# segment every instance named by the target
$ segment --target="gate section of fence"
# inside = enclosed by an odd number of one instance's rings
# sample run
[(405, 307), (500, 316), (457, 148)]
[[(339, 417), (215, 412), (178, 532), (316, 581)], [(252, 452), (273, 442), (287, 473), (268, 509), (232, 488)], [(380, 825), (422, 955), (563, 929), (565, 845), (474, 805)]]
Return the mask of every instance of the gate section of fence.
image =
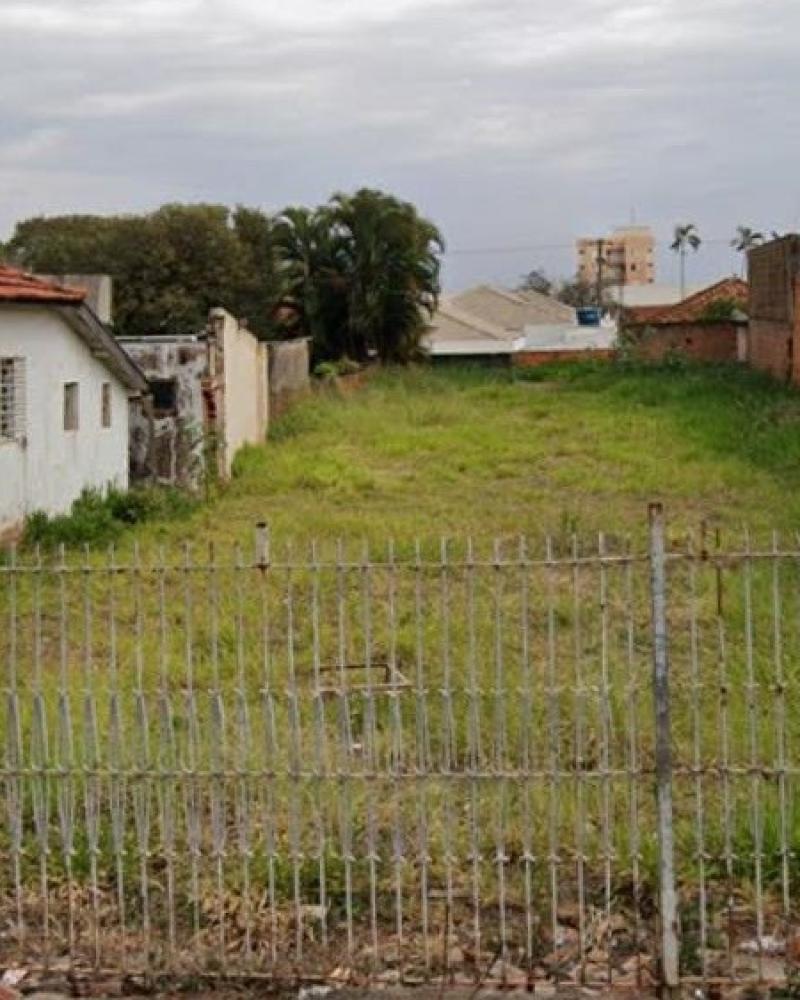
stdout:
[(542, 981), (674, 986), (689, 981), (782, 979), (791, 945), (797, 879), (793, 695), (800, 642), (799, 551), (744, 544), (734, 550), (667, 536), (658, 510), (652, 511), (649, 543), (636, 546), (615, 534), (584, 542), (565, 537), (404, 544), (276, 546), (259, 527), (254, 548), (141, 552), (134, 544), (106, 554), (12, 553), (0, 566), (4, 729), (0, 781), (5, 819), (0, 836), (0, 965), (61, 963), (150, 974), (329, 978), (361, 981), (532, 984)]

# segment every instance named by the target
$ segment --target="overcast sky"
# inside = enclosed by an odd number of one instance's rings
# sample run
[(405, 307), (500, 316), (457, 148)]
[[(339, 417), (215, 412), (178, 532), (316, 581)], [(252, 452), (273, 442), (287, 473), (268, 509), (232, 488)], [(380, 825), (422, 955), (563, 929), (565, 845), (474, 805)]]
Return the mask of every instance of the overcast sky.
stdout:
[(290, 203), (317, 203), (335, 190), (377, 185), (415, 202), (442, 227), (449, 247), (445, 275), (450, 288), (483, 278), (512, 282), (522, 272), (539, 264), (557, 275), (574, 271), (573, 239), (631, 221), (653, 224), (661, 245), (658, 279), (671, 281), (675, 265), (663, 248), (674, 221), (695, 221), (709, 242), (692, 263), (691, 278), (730, 272), (736, 263), (726, 244), (738, 222), (766, 229), (800, 228), (800, 2), (790, 0), (134, 0), (0, 0), (0, 236), (8, 235), (16, 219), (39, 213), (142, 210), (170, 201), (244, 202), (273, 210)]

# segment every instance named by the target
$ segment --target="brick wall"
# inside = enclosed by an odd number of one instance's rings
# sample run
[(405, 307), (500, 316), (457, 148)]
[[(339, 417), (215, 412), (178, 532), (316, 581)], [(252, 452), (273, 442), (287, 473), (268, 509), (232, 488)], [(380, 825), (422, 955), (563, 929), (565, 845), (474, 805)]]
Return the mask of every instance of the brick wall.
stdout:
[(612, 359), (616, 352), (612, 349), (589, 348), (582, 350), (548, 350), (544, 351), (528, 350), (518, 352), (512, 355), (512, 362), (515, 367), (536, 367), (552, 363), (573, 362), (592, 360), (608, 361)]
[(792, 330), (784, 323), (779, 323), (766, 320), (751, 320), (749, 332), (748, 357), (749, 364), (753, 367), (766, 372), (784, 382), (792, 379), (793, 345)]
[(800, 237), (788, 236), (770, 242), (751, 250), (748, 255), (750, 298), (748, 309), (750, 322), (748, 361), (751, 365), (780, 379), (800, 384)]
[(673, 324), (666, 326), (652, 327), (628, 331), (638, 338), (635, 353), (644, 360), (658, 361), (670, 354), (679, 354), (691, 360), (712, 363), (735, 362), (738, 358), (738, 325), (731, 322)]

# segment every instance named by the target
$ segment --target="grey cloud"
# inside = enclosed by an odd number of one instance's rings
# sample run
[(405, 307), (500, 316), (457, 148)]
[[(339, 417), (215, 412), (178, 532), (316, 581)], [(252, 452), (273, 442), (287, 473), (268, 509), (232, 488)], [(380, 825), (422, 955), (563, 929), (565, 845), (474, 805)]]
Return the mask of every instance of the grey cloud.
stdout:
[[(381, 184), (415, 200), (441, 225), (453, 249), (531, 247), (518, 253), (451, 254), (447, 279), (458, 284), (482, 276), (505, 280), (538, 263), (565, 274), (572, 266), (571, 242), (576, 235), (626, 221), (632, 208), (664, 236), (676, 218), (692, 218), (710, 236), (725, 237), (739, 221), (763, 227), (796, 225), (800, 202), (796, 179), (800, 117), (793, 93), (800, 9), (781, 0), (661, 0), (654, 2), (599, 0), (296, 0), (293, 4), (259, 0), (31, 0), (0, 5), (0, 88), (15, 98), (6, 102), (0, 128), (0, 229), (9, 230), (16, 218), (39, 211), (142, 209), (164, 200), (198, 198), (261, 203), (268, 207), (323, 198), (335, 188)], [(734, 264), (724, 243), (709, 243), (693, 266), (712, 275)]]

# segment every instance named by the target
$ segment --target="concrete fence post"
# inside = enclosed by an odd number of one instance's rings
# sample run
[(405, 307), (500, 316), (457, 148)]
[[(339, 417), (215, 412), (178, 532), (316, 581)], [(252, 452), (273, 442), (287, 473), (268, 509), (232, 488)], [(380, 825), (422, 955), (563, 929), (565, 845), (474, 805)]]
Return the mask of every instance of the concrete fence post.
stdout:
[(674, 842), (672, 784), (672, 757), (666, 581), (666, 558), (664, 512), (660, 502), (649, 505), (649, 542), (653, 661), (653, 682), (655, 733), (655, 772), (657, 807), (657, 829), (659, 853), (659, 872), (660, 954), (664, 995), (676, 995), (680, 985), (677, 897), (674, 864)]

